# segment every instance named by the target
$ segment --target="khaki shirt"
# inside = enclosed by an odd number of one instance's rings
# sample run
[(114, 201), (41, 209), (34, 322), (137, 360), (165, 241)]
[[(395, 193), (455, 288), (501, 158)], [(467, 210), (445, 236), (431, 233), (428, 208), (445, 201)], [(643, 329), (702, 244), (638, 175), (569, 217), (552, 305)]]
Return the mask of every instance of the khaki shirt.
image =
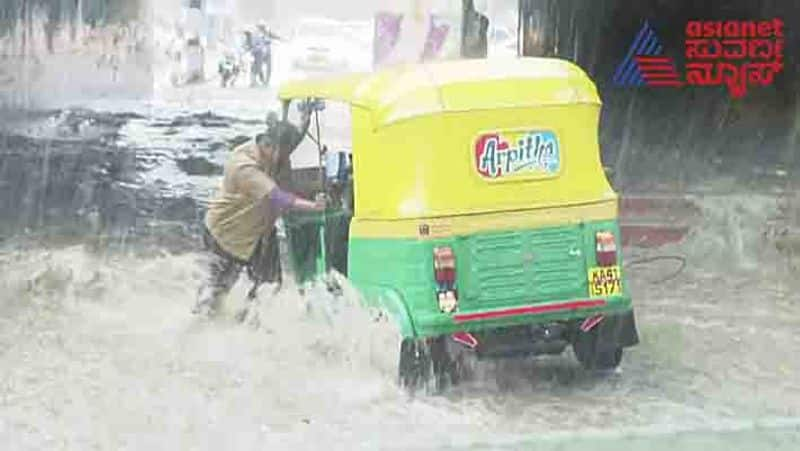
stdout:
[(258, 152), (255, 142), (251, 141), (235, 148), (225, 165), (223, 181), (216, 197), (210, 201), (206, 215), (205, 223), (210, 233), (217, 241), (221, 248), (238, 258), (245, 261), (249, 260), (253, 254), (259, 239), (272, 229), (279, 213), (269, 204), (269, 194), (276, 186), (269, 163), (262, 163), (257, 159)]

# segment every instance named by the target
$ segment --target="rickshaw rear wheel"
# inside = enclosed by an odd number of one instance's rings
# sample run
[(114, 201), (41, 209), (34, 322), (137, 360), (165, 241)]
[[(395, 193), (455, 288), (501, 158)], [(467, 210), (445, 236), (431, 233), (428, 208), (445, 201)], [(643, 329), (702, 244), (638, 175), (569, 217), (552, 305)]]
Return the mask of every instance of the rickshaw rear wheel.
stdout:
[(448, 353), (444, 337), (437, 337), (428, 339), (418, 339), (406, 338), (402, 340), (401, 345), (398, 368), (399, 383), (410, 395), (421, 391), (430, 394), (440, 394), (449, 386), (459, 383), (458, 366)]
[(617, 368), (621, 362), (623, 354), (623, 348), (618, 346), (610, 347), (601, 346), (599, 338), (598, 329), (596, 328), (588, 332), (578, 331), (572, 345), (574, 353), (577, 359), (586, 370), (609, 370)]

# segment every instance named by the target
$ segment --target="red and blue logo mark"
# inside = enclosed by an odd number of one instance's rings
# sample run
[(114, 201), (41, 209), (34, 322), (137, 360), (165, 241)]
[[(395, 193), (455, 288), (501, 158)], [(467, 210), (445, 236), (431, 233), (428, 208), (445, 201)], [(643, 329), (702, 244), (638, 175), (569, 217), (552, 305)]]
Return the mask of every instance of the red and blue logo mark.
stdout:
[(622, 63), (617, 67), (613, 79), (614, 83), (619, 86), (669, 86), (678, 87), (683, 85), (675, 66), (674, 60), (670, 57), (663, 55), (663, 47), (649, 22), (645, 21)]
[(685, 85), (708, 86), (726, 86), (732, 98), (742, 98), (750, 86), (768, 86), (774, 82), (774, 77), (784, 69), (784, 22), (779, 18), (769, 20), (749, 21), (732, 20), (726, 21), (688, 21), (685, 31), (685, 78), (678, 73), (674, 59), (663, 54), (663, 47), (651, 25), (646, 21), (636, 36), (625, 57), (614, 73), (613, 81), (617, 86), (681, 87)]

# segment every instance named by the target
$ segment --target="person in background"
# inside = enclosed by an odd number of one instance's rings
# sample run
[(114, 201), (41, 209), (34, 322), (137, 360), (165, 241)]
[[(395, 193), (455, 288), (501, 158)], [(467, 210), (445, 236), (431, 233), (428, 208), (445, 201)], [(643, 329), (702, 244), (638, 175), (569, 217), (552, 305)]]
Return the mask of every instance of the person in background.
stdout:
[(250, 56), (250, 67), (251, 81), (250, 86), (254, 87), (264, 78), (263, 69), (263, 48), (256, 36), (250, 29), (245, 32), (244, 48)]
[(260, 21), (256, 28), (256, 32), (253, 36), (253, 55), (254, 79), (257, 79), (264, 86), (268, 85), (271, 77), (272, 67), (272, 40), (280, 40), (280, 37), (272, 33), (267, 27), (265, 22)]
[(488, 38), (489, 20), (484, 14), (479, 14), (480, 18), (478, 42), (477, 41), (476, 52), (477, 57), (482, 58), (488, 58)]
[(245, 319), (256, 297), (256, 290), (262, 282), (281, 282), (281, 271), (275, 222), (282, 213), (289, 209), (319, 211), (325, 208), (325, 199), (321, 198), (311, 201), (298, 197), (280, 187), (277, 182), (290, 155), (308, 129), (312, 108), (304, 108), (301, 129), (283, 121), (270, 120), (266, 132), (257, 135), (254, 140), (235, 148), (225, 165), (223, 179), (219, 193), (209, 204), (204, 223), (204, 243), (208, 258), (204, 268), (203, 280), (192, 313), (212, 316), (238, 279), (242, 269), (246, 267), (249, 278), (254, 284), (248, 295), (249, 302), (236, 316), (241, 321)]
[(233, 51), (225, 51), (218, 65), (218, 72), (220, 77), (221, 87), (226, 87), (233, 86), (240, 72), (240, 65)]

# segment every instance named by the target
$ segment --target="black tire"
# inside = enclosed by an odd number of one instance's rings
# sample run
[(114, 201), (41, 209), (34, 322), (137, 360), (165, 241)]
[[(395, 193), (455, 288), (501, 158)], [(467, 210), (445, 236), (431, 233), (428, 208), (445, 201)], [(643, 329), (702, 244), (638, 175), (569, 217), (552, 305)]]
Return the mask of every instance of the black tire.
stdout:
[(409, 392), (414, 393), (420, 390), (425, 389), (430, 378), (432, 369), (430, 356), (424, 344), (421, 340), (407, 339), (402, 340), (399, 359), (398, 372), (400, 386)]
[(401, 345), (398, 369), (399, 385), (411, 394), (422, 392), (429, 394), (439, 394), (445, 391), (448, 386), (455, 385), (460, 381), (459, 366), (451, 357), (446, 349), (445, 337), (438, 337), (431, 339), (403, 339)]
[(615, 347), (607, 348), (599, 346), (598, 333), (598, 327), (587, 333), (579, 330), (573, 342), (573, 350), (577, 359), (586, 370), (612, 370), (619, 366), (621, 362), (624, 350), (620, 347)]

